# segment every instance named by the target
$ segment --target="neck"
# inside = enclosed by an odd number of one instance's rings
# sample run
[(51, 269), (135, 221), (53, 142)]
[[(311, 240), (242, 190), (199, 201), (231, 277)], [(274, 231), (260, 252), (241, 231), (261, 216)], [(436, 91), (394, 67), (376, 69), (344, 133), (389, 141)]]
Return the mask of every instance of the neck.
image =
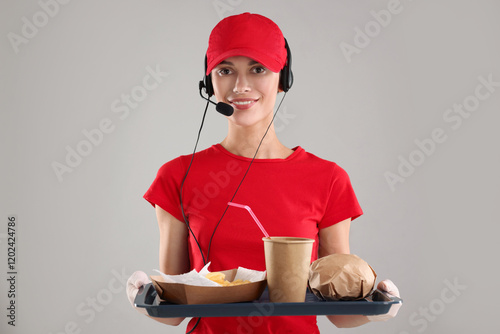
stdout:
[(225, 149), (234, 154), (244, 157), (253, 158), (258, 147), (261, 141), (262, 140), (256, 159), (284, 159), (294, 152), (282, 144), (277, 137), (274, 128), (274, 124), (271, 125), (264, 139), (262, 139), (265, 133), (267, 127), (240, 127), (230, 124), (227, 137), (220, 143)]

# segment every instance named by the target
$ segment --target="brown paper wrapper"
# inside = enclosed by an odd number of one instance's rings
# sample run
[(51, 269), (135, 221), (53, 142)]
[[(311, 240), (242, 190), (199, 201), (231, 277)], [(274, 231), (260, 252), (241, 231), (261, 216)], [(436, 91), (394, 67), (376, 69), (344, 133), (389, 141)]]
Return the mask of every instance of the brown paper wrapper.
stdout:
[(310, 265), (308, 285), (310, 290), (319, 298), (325, 300), (357, 300), (365, 298), (373, 290), (377, 276), (374, 270), (363, 260), (359, 257), (353, 254), (332, 254), (319, 259), (315, 261)]

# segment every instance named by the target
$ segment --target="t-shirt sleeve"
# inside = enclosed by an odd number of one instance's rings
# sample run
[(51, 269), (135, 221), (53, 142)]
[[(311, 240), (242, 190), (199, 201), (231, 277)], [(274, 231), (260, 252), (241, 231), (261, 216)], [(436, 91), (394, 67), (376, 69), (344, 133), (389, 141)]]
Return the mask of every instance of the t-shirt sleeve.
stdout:
[(155, 179), (143, 197), (153, 206), (157, 205), (174, 216), (177, 220), (183, 221), (183, 218), (180, 206), (180, 185), (185, 172), (179, 157), (166, 163), (159, 169)]
[(319, 222), (319, 228), (325, 228), (349, 218), (353, 220), (363, 214), (363, 213), (356, 196), (349, 177), (346, 171), (339, 166), (335, 164), (333, 169), (331, 186), (328, 201), (323, 219)]

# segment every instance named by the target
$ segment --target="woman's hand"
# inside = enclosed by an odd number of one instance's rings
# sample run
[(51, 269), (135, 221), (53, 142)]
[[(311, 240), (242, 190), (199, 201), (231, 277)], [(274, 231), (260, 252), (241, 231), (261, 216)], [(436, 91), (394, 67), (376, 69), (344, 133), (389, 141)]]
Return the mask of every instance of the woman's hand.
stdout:
[[(390, 309), (388, 313), (384, 314), (371, 316), (366, 317), (371, 321), (386, 321), (395, 317), (397, 314), (402, 304), (398, 303), (399, 304), (393, 304)], [(400, 298), (399, 290), (395, 284), (390, 280), (386, 279), (382, 281), (377, 285), (378, 289), (389, 294)]]
[(139, 271), (135, 271), (129, 278), (127, 282), (126, 293), (127, 291), (127, 296), (130, 302), (135, 309), (139, 312), (157, 321), (167, 325), (176, 326), (180, 324), (185, 318), (161, 318), (153, 317), (149, 316), (145, 308), (139, 308), (134, 306), (134, 301), (137, 295), (139, 289), (143, 286), (151, 282), (145, 272)]
[(146, 309), (142, 308), (135, 307), (134, 301), (140, 288), (145, 285), (151, 282), (148, 277), (147, 274), (141, 271), (136, 271), (128, 279), (126, 288), (127, 296), (132, 306), (139, 312), (143, 314), (147, 315)]

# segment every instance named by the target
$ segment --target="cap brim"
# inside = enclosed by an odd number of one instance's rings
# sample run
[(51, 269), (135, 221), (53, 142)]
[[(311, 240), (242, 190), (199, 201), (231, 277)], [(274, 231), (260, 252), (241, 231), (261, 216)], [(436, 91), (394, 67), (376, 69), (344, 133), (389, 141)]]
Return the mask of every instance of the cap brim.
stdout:
[(235, 48), (220, 54), (216, 57), (211, 60), (207, 65), (207, 70), (206, 75), (209, 75), (212, 70), (220, 63), (224, 60), (231, 57), (238, 56), (244, 56), (252, 59), (258, 62), (271, 71), (277, 73), (283, 68), (278, 61), (271, 58), (268, 54), (262, 53), (254, 49), (248, 48)]

